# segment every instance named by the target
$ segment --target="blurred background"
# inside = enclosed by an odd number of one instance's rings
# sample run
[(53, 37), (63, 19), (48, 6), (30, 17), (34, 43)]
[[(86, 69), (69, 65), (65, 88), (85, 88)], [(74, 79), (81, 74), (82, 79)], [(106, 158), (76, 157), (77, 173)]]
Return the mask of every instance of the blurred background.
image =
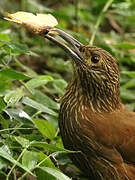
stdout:
[[(63, 50), (46, 40), (29, 32), (25, 28), (2, 19), (6, 12), (13, 13), (20, 11), (25, 11), (34, 13), (50, 13), (59, 21), (58, 28), (62, 29), (70, 34), (84, 44), (89, 44), (94, 33), (96, 33), (93, 44), (103, 48), (111, 53), (116, 59), (118, 63), (121, 76), (121, 97), (124, 104), (135, 112), (135, 0), (84, 0), (20, 0), (1, 0), (0, 3), (0, 135), (0, 180), (19, 179), (42, 180), (53, 180), (57, 179), (68, 180), (71, 178), (75, 180), (81, 180), (86, 178), (82, 174), (72, 163), (68, 158), (68, 151), (64, 150), (59, 133), (58, 125), (59, 99), (64, 94), (66, 86), (72, 77), (72, 68), (69, 57)], [(111, 1), (110, 5), (105, 13), (101, 10)], [(95, 32), (95, 24), (99, 22), (97, 30)]]

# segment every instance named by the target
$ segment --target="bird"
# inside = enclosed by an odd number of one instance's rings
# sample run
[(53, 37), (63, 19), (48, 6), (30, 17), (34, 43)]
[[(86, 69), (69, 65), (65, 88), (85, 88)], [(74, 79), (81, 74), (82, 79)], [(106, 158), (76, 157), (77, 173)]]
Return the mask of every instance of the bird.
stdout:
[[(71, 153), (69, 156), (75, 165), (86, 175), (89, 180), (135, 180), (135, 113), (127, 108), (122, 102), (120, 96), (120, 74), (116, 60), (110, 53), (103, 49), (95, 46), (88, 45), (84, 45), (67, 33), (57, 28), (44, 29), (43, 36), (63, 49), (71, 57), (71, 61), (73, 68), (73, 73), (71, 81), (68, 86), (64, 95), (61, 99), (61, 102), (59, 116), (59, 127), (64, 147), (69, 150), (76, 151), (78, 153)], [(58, 35), (67, 42), (70, 46), (58, 40), (54, 37), (54, 33)]]

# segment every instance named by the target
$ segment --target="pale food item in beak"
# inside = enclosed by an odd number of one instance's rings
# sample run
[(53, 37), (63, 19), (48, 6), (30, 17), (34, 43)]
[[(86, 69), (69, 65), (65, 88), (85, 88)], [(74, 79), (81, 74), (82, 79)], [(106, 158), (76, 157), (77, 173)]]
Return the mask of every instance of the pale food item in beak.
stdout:
[(24, 11), (21, 11), (17, 12), (13, 14), (7, 13), (6, 15), (7, 17), (3, 18), (9, 21), (11, 21), (23, 26), (25, 26), (30, 30), (35, 33), (38, 34), (42, 33), (43, 30), (48, 27), (53, 27), (57, 25), (58, 23), (58, 21), (50, 14), (38, 14), (34, 15), (33, 13), (23, 12)]
[[(59, 29), (54, 27), (55, 26), (58, 24), (57, 20), (50, 14), (39, 14), (35, 15), (31, 13), (25, 12), (20, 11), (13, 14), (11, 14), (7, 13), (6, 17), (4, 19), (14, 22), (25, 27), (30, 30), (34, 33), (44, 37), (45, 38), (46, 38), (53, 42), (62, 48), (74, 59), (76, 63), (84, 61), (80, 54), (79, 48), (82, 44), (71, 36), (63, 31)], [(74, 50), (73, 50), (69, 47), (63, 43), (52, 37), (52, 35), (57, 35), (59, 36), (71, 45)]]

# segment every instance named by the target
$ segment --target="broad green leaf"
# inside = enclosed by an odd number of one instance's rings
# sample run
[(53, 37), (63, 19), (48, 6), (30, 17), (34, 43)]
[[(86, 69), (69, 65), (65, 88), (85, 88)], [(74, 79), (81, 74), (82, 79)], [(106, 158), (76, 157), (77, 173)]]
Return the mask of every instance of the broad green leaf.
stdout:
[(46, 150), (48, 150), (52, 152), (56, 152), (61, 153), (59, 152), (64, 153), (78, 153), (76, 151), (72, 151), (64, 149), (65, 148), (58, 147), (55, 145), (49, 144), (45, 142), (43, 142), (33, 141), (31, 144), (31, 146), (43, 148)]
[(50, 139), (54, 139), (54, 138), (56, 134), (56, 130), (52, 123), (49, 122), (44, 120), (38, 119), (33, 119), (34, 122), (36, 126), (43, 135)]
[(127, 43), (123, 42), (123, 43), (114, 44), (113, 46), (117, 47), (118, 48), (123, 48), (129, 50), (130, 49), (134, 49), (135, 48), (135, 44)]
[[(42, 152), (40, 152), (39, 155), (39, 162), (43, 161), (43, 162), (40, 166), (43, 166), (52, 168), (56, 169), (55, 165), (53, 164), (51, 160), (47, 155)], [(42, 179), (49, 180), (56, 180), (56, 178), (44, 171), (38, 168), (37, 170), (36, 168), (36, 172), (37, 178), (39, 180), (44, 180)], [(46, 160), (44, 161), (42, 160)]]
[(47, 167), (41, 167), (39, 168), (46, 172), (50, 174), (59, 180), (72, 180), (70, 178), (61, 172), (55, 169)]
[(22, 73), (21, 73), (9, 68), (5, 68), (5, 69), (0, 70), (0, 78), (4, 79), (13, 80), (24, 80), (29, 78), (29, 77), (25, 75)]
[(38, 152), (30, 151), (25, 151), (24, 155), (23, 153), (22, 161), (22, 165), (26, 167), (30, 170), (34, 168), (38, 161), (38, 155), (39, 157), (38, 153), (39, 154)]
[(121, 88), (121, 95), (122, 99), (128, 100), (132, 100), (135, 99), (135, 94), (131, 93), (133, 92), (127, 89)]
[(23, 97), (24, 93), (23, 89), (21, 88), (19, 88), (13, 91), (11, 91), (5, 95), (4, 99), (7, 104), (9, 105), (13, 105), (19, 102), (19, 100)]
[(42, 152), (40, 152), (39, 155), (39, 162), (41, 162), (42, 160), (46, 160), (42, 162), (44, 163), (39, 164), (41, 165), (39, 166), (44, 166), (52, 168), (53, 168), (57, 169), (56, 168), (54, 164), (50, 158), (45, 154)]
[(42, 91), (34, 90), (33, 96), (34, 96), (36, 101), (48, 107), (49, 108), (57, 110), (59, 110), (60, 106), (60, 104), (56, 102), (46, 95), (41, 92)]
[(38, 86), (44, 85), (51, 81), (53, 81), (53, 78), (51, 76), (45, 75), (40, 75), (42, 76), (37, 76), (37, 77), (30, 80), (25, 84), (30, 90), (33, 90), (35, 88), (40, 87)]
[(8, 122), (0, 113), (0, 123), (2, 124), (3, 128), (7, 129), (8, 127)]
[(130, 77), (135, 78), (135, 71), (121, 71), (121, 73), (129, 76)]
[(29, 120), (29, 122), (32, 122), (33, 124), (33, 122), (30, 116), (24, 111), (20, 109), (16, 109), (11, 108), (4, 110), (8, 115), (9, 115), (10, 119), (15, 119), (20, 121), (21, 119), (21, 121), (24, 120)]
[[(32, 78), (37, 76), (37, 73), (29, 67), (28, 67), (23, 64), (21, 64), (21, 68), (25, 71), (26, 71), (27, 76)], [(20, 66), (20, 63), (17, 59), (16, 63)]]
[(4, 33), (0, 33), (0, 40), (10, 41), (10, 38), (8, 34)]
[(26, 46), (28, 45), (16, 43), (9, 41), (4, 40), (0, 40), (0, 42), (2, 45), (6, 45), (8, 47), (12, 50), (13, 50), (13, 53), (18, 53), (16, 54), (24, 53), (28, 53), (29, 51), (28, 47)]
[(126, 104), (126, 105), (131, 111), (135, 111), (135, 103), (131, 103), (133, 104)]
[(28, 47), (26, 46), (28, 45), (23, 44), (11, 43), (13, 42), (6, 44), (12, 49), (20, 53), (28, 53), (29, 51)]
[[(10, 39), (8, 35), (9, 34), (4, 33), (0, 33), (0, 40), (10, 41)], [(4, 43), (0, 42), (0, 46), (4, 45)]]
[(64, 94), (63, 88), (64, 90), (67, 86), (67, 82), (63, 79), (56, 79), (55, 81), (54, 79), (53, 85), (56, 90), (56, 92), (62, 95)]
[(38, 2), (38, 1), (29, 0), (28, 3), (28, 8), (27, 6), (28, 10), (28, 11), (33, 12), (38, 12), (36, 11), (45, 12), (49, 12), (50, 13), (54, 11), (53, 9), (47, 7), (43, 4)]
[(72, 68), (71, 63), (68, 61), (63, 61), (63, 59), (59, 58), (59, 61), (56, 57), (52, 57), (51, 60), (51, 68), (53, 65), (54, 68), (58, 70), (63, 71), (71, 70)]
[(52, 110), (45, 106), (27, 97), (25, 97), (22, 99), (22, 103), (31, 107), (33, 107), (33, 108), (38, 110), (49, 114), (54, 116), (58, 116), (58, 114)]
[(49, 180), (57, 180), (55, 177), (45, 171), (44, 171), (41, 169), (38, 168), (34, 171), (36, 172), (37, 180), (44, 180), (42, 179)]
[(20, 144), (22, 144), (20, 145), (24, 148), (27, 148), (30, 144), (29, 140), (26, 139), (20, 136), (13, 136), (16, 141)]
[(5, 150), (6, 146), (2, 146), (1, 148), (0, 146), (0, 156), (14, 164), (16, 164), (16, 165), (24, 170), (34, 176), (35, 176), (28, 168), (24, 166), (13, 158), (9, 153)]
[(131, 80), (121, 86), (121, 88), (126, 88), (124, 89), (135, 87), (135, 79), (131, 79)]
[(63, 79), (56, 79), (54, 82), (55, 85), (60, 88), (63, 89), (67, 87), (67, 82)]
[(52, 123), (55, 127), (56, 128), (58, 128), (58, 118), (57, 117), (46, 114), (44, 115), (43, 113), (41, 116), (48, 121)]
[(2, 97), (0, 97), (0, 111), (2, 111), (6, 106), (6, 105)]
[(12, 85), (12, 80), (10, 79), (7, 78), (9, 77), (3, 76), (0, 75), (0, 93), (1, 95), (5, 95), (5, 91), (9, 89), (11, 89), (13, 84)]
[(129, 1), (130, 2), (126, 1), (128, 2), (123, 2), (117, 1), (117, 3), (113, 3), (112, 6), (114, 8), (118, 8), (120, 10), (121, 9), (125, 11), (126, 10), (131, 6), (131, 2)]
[(0, 158), (0, 170), (7, 167), (8, 165), (5, 159), (1, 157)]
[(72, 161), (71, 161), (66, 153), (60, 153), (56, 155), (57, 157), (57, 159), (60, 165), (67, 165), (72, 164)]

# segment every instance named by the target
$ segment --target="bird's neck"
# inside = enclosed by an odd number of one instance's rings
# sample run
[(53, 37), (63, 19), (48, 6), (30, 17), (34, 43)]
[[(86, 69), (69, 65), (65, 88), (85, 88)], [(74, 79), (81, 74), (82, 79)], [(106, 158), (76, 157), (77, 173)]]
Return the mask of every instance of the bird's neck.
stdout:
[[(95, 89), (94, 88), (92, 83), (87, 84), (87, 86), (86, 87), (84, 83), (83, 87), (80, 80), (79, 82), (77, 78), (73, 78), (72, 82), (69, 85), (67, 89), (67, 91), (64, 97), (64, 99), (70, 99), (70, 101), (76, 102), (76, 105), (80, 105), (78, 106), (84, 105), (88, 106), (91, 110), (91, 111), (100, 113), (105, 112), (112, 112), (121, 108), (121, 104), (120, 93), (119, 84), (115, 92), (114, 88), (107, 86), (109, 87), (100, 87), (100, 86)], [(95, 84), (94, 85), (95, 87)]]

